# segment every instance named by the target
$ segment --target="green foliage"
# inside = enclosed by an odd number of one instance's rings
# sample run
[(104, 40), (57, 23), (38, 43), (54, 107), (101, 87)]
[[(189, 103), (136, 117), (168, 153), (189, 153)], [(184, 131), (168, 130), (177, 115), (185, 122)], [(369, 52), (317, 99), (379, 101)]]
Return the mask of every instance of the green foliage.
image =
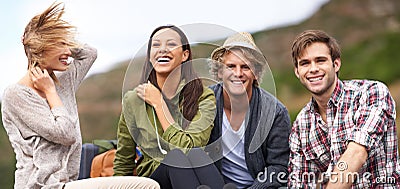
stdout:
[(278, 70), (274, 75), (275, 83), (277, 87), (278, 92), (279, 94), (279, 90), (280, 86), (284, 86), (285, 85), (290, 86), (291, 92), (298, 93), (304, 93), (306, 92), (296, 76), (295, 75), (293, 69), (287, 69), (285, 70)]
[[(2, 161), (0, 164), (1, 175), (3, 175), (0, 178), (0, 186), (3, 186), (0, 188), (12, 188), (12, 187), (14, 183), (14, 179), (15, 163), (17, 162), (13, 161)], [(1, 154), (5, 154), (4, 152)], [(15, 159), (14, 157), (13, 159)]]
[[(15, 157), (13, 152), (12, 151), (11, 146), (9, 141), (5, 130), (3, 126), (2, 121), (0, 121), (0, 149), (2, 150), (2, 154), (0, 157), (0, 171), (2, 176), (0, 178), (0, 184), (1, 188), (12, 188), (14, 181), (15, 160)], [(1, 111), (0, 112), (0, 116), (2, 116)], [(0, 110), (1, 108), (1, 103), (0, 105)]]
[(396, 32), (390, 32), (386, 33), (383, 33), (353, 46), (343, 52), (342, 61), (342, 65), (340, 73), (340, 77), (347, 79), (357, 78), (361, 79), (365, 78), (370, 79), (379, 80), (387, 84), (389, 84), (394, 81), (400, 78), (400, 65), (398, 62), (400, 59), (400, 53), (398, 52), (400, 48), (400, 33)]

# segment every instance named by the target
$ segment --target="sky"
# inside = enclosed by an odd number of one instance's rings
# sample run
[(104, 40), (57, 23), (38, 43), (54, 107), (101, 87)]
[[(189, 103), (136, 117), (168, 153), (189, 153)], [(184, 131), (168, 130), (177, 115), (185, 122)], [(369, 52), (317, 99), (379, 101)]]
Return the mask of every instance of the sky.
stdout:
[[(160, 25), (172, 24), (178, 26), (194, 25), (200, 23), (212, 26), (217, 26), (234, 31), (241, 31), (254, 32), (298, 23), (308, 18), (324, 4), (330, 0), (250, 0), (235, 2), (231, 0), (204, 0), (198, 1), (170, 0), (166, 1), (154, 0), (141, 0), (137, 1), (129, 0), (67, 0), (58, 2), (64, 2), (65, 8), (65, 20), (77, 27), (78, 34), (77, 39), (81, 42), (89, 44), (98, 49), (98, 58), (90, 71), (89, 75), (108, 71), (118, 63), (133, 58), (136, 54), (146, 43), (152, 31)], [(4, 90), (9, 85), (15, 83), (26, 73), (27, 61), (21, 40), (24, 29), (32, 17), (40, 13), (52, 4), (55, 0), (16, 0), (14, 1), (1, 1), (0, 6), (0, 22), (1, 26), (0, 45), (0, 58), (2, 66), (0, 70), (0, 101)], [(217, 35), (215, 30), (211, 29), (200, 29), (197, 35)]]

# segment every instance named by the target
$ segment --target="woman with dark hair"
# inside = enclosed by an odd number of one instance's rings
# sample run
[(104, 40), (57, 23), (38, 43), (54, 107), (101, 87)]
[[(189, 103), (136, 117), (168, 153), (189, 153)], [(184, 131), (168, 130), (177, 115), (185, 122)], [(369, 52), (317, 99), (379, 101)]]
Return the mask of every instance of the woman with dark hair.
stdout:
[[(182, 109), (182, 113), (185, 119), (182, 128), (185, 129), (193, 118), (198, 112), (199, 106), (198, 101), (203, 92), (204, 88), (201, 81), (197, 76), (193, 68), (192, 61), (192, 52), (187, 38), (183, 32), (178, 28), (171, 25), (169, 26), (161, 26), (154, 30), (149, 41), (148, 47), (146, 64), (144, 65), (141, 80), (142, 85), (149, 82), (159, 90), (164, 92), (168, 99), (172, 96), (175, 91), (172, 88), (168, 93), (172, 92), (172, 94), (168, 94), (161, 88), (172, 87), (177, 87), (181, 80), (186, 82), (181, 90), (178, 94), (183, 98), (181, 103)], [(179, 45), (178, 41), (169, 40), (164, 48), (160, 46), (160, 42), (158, 38), (162, 38), (162, 35), (169, 35), (170, 32), (175, 32), (179, 35), (182, 51), (183, 52), (182, 57), (176, 57), (178, 61), (172, 62), (171, 60), (171, 70), (164, 71), (161, 69), (168, 69), (169, 65), (167, 63), (171, 57), (165, 52), (170, 48), (179, 50), (178, 45)], [(160, 58), (159, 64), (152, 65), (152, 62), (157, 62), (156, 58)], [(164, 83), (168, 77), (171, 79), (176, 79), (166, 83)], [(154, 37), (155, 34), (161, 30), (161, 35)], [(168, 71), (173, 71), (174, 74), (169, 75)], [(166, 29), (170, 29), (170, 31), (165, 31)], [(142, 89), (143, 85), (138, 88)], [(180, 70), (180, 73), (176, 72)], [(160, 97), (159, 100), (163, 100)]]
[[(171, 25), (167, 26), (161, 26), (154, 30), (150, 37), (146, 59), (146, 63), (143, 68), (141, 79), (141, 83), (144, 84), (138, 87), (138, 95), (144, 95), (144, 88), (155, 93), (146, 93), (152, 95), (148, 97), (159, 97), (154, 94), (163, 95), (168, 102), (175, 94), (179, 95), (181, 110), (184, 118), (182, 126), (183, 129), (187, 128), (190, 122), (198, 112), (199, 108), (199, 98), (203, 95), (204, 87), (201, 81), (197, 76), (193, 68), (192, 61), (192, 52), (186, 36), (179, 28)], [(152, 103), (162, 103), (163, 98), (156, 98), (157, 102), (149, 100), (144, 100), (154, 106)], [(166, 37), (171, 39), (165, 40), (166, 44), (162, 47), (162, 39)], [(183, 87), (179, 92), (176, 90), (181, 82)], [(155, 109), (157, 115), (164, 112)], [(165, 125), (161, 122), (165, 129), (169, 127), (169, 123)], [(159, 91), (153, 91), (156, 87)], [(210, 95), (206, 91), (205, 95)], [(167, 108), (165, 113), (168, 113)], [(212, 98), (208, 100), (213, 100)]]
[[(122, 112), (118, 126), (118, 146), (114, 163), (114, 175), (132, 175), (135, 167), (138, 176), (150, 177), (158, 182), (162, 188), (193, 188), (203, 184), (222, 188), (223, 180), (218, 171), (206, 154), (196, 147), (203, 147), (207, 144), (212, 129), (215, 112), (215, 98), (213, 92), (208, 88), (204, 86), (194, 71), (192, 63), (192, 54), (188, 40), (184, 33), (177, 27), (170, 25), (156, 28), (152, 33), (149, 39), (145, 63), (141, 79), (141, 84), (124, 95)], [(144, 157), (140, 164), (135, 165), (136, 145), (142, 149)], [(210, 167), (213, 171), (208, 171)], [(200, 175), (203, 173), (208, 175)]]

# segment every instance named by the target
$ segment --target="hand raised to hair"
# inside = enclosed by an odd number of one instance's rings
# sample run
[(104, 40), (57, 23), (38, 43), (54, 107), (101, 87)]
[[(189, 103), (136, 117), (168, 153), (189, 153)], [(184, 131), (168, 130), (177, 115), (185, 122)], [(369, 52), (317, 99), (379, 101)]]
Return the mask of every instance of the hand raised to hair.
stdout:
[(149, 82), (144, 84), (139, 85), (136, 89), (137, 93), (138, 96), (147, 103), (156, 108), (157, 107), (162, 105), (163, 99), (161, 93), (152, 83)]
[(50, 93), (54, 93), (56, 92), (55, 85), (53, 80), (50, 76), (47, 70), (45, 68), (43, 71), (38, 67), (34, 67), (30, 69), (29, 75), (32, 82), (35, 88), (36, 89), (41, 92), (42, 92), (46, 95)]

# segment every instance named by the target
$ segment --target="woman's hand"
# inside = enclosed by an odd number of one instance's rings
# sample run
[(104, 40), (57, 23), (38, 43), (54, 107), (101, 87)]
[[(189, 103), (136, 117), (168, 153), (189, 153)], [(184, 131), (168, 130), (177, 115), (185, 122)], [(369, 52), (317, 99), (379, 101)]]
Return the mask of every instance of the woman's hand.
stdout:
[(154, 108), (161, 107), (163, 100), (161, 93), (152, 83), (148, 82), (149, 83), (142, 84), (137, 87), (137, 93), (139, 97), (147, 103), (154, 107)]
[(163, 98), (161, 93), (154, 85), (149, 82), (148, 83), (139, 85), (137, 88), (137, 95), (147, 103), (154, 107), (155, 110), (158, 118), (164, 131), (171, 125), (175, 123), (175, 122)]
[(55, 85), (53, 80), (50, 76), (47, 70), (45, 69), (42, 71), (39, 67), (35, 66), (35, 67), (31, 68), (29, 74), (31, 80), (35, 89), (40, 93), (40, 92), (44, 93), (46, 99), (51, 109), (55, 107), (63, 106), (63, 104), (56, 90)]
[(36, 89), (41, 92), (42, 92), (46, 95), (50, 93), (52, 93), (56, 92), (55, 85), (53, 80), (50, 76), (47, 70), (45, 69), (42, 71), (38, 66), (34, 66), (36, 67), (31, 68), (30, 73), (30, 78), (35, 88)]

